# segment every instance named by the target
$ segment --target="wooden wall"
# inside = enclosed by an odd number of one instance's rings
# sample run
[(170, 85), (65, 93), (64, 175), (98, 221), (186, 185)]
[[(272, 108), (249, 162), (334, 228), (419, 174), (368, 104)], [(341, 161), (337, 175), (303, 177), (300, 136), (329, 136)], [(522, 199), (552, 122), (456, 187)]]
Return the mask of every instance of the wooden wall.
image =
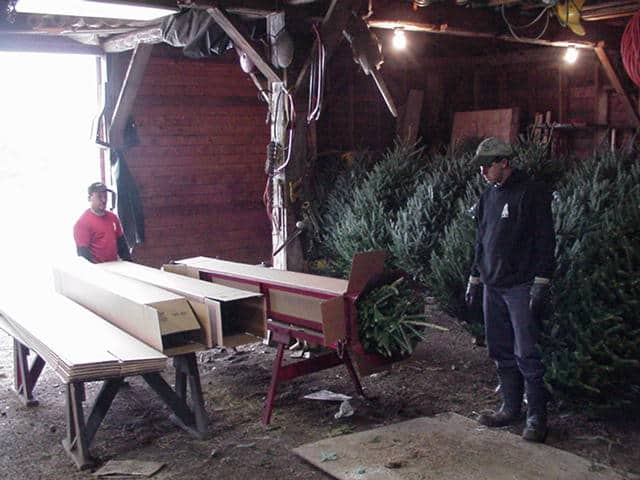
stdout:
[[(140, 263), (157, 266), (172, 259), (200, 255), (254, 263), (270, 258), (270, 229), (262, 199), (266, 178), (263, 170), (269, 131), (265, 122), (267, 107), (258, 97), (256, 88), (239, 67), (232, 51), (221, 58), (205, 60), (189, 60), (178, 49), (157, 45), (154, 50), (133, 108), (140, 143), (126, 152), (126, 159), (140, 189), (146, 222), (146, 242), (134, 251), (135, 258)], [(520, 107), (523, 133), (537, 112), (552, 111), (552, 121), (566, 122), (578, 121), (586, 127), (562, 133), (562, 146), (570, 154), (587, 155), (606, 135), (605, 125), (622, 128), (621, 133), (630, 132), (631, 121), (592, 52), (584, 52), (574, 67), (566, 67), (560, 58), (561, 49), (540, 48), (481, 57), (426, 57), (407, 59), (387, 51), (382, 73), (398, 107), (402, 107), (411, 88), (425, 91), (419, 134), (428, 147), (449, 143), (454, 112), (467, 110)], [(317, 129), (318, 153), (366, 147), (380, 151), (391, 145), (396, 133), (396, 121), (389, 113), (371, 77), (365, 76), (353, 62), (349, 47), (343, 43), (329, 63), (324, 107)], [(129, 54), (120, 56), (121, 71), (126, 68)]]
[[(424, 90), (424, 97), (419, 135), (428, 146), (449, 144), (454, 112), (461, 111), (519, 107), (521, 116), (520, 132), (525, 133), (538, 112), (550, 111), (552, 122), (578, 125), (557, 134), (557, 146), (561, 153), (583, 156), (589, 155), (603, 138), (608, 138), (608, 128), (617, 128), (618, 144), (629, 139), (633, 128), (632, 120), (625, 110), (621, 99), (610, 84), (594, 52), (583, 50), (575, 65), (567, 65), (562, 58), (565, 49), (549, 47), (527, 47), (504, 53), (469, 57), (460, 52), (455, 56), (408, 58), (390, 50), (386, 51), (382, 74), (400, 108), (405, 103), (410, 89)], [(389, 146), (395, 135), (396, 121), (387, 113), (386, 108), (370, 77), (366, 77), (352, 62), (348, 49), (341, 49), (330, 63), (327, 103), (318, 127), (319, 150), (334, 148), (346, 150), (364, 146), (377, 149)], [(444, 42), (443, 37), (432, 36), (433, 42)]]
[[(133, 113), (140, 143), (126, 152), (126, 159), (140, 191), (145, 218), (146, 242), (135, 249), (133, 258), (140, 263), (157, 266), (170, 260), (200, 255), (253, 263), (270, 259), (271, 240), (270, 229), (262, 199), (266, 180), (264, 166), (269, 130), (265, 122), (267, 106), (258, 99), (257, 90), (247, 75), (241, 71), (234, 53), (230, 51), (220, 59), (192, 60), (184, 57), (179, 49), (158, 45), (154, 49), (133, 107)], [(126, 68), (127, 55), (121, 63)]]
[(377, 90), (373, 78), (365, 75), (352, 59), (350, 49), (344, 41), (338, 49), (327, 69), (325, 100), (317, 128), (319, 153), (335, 150), (342, 151), (365, 147), (377, 150), (385, 149), (393, 140), (395, 133), (395, 120), (389, 113)]

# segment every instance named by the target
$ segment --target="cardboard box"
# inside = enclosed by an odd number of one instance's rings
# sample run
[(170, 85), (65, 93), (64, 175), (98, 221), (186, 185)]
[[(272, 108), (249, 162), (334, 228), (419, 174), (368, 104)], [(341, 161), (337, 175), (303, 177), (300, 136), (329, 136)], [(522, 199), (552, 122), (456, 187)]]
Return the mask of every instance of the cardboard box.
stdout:
[(54, 282), (56, 291), (80, 304), (150, 346), (167, 355), (176, 355), (205, 349), (205, 340), (203, 332), (193, 311), (186, 299), (173, 293), (148, 284), (118, 275), (79, 258), (53, 268)]
[(205, 336), (205, 345), (209, 348), (216, 346), (230, 347), (259, 341), (266, 336), (266, 322), (265, 301), (262, 294), (255, 293), (219, 285), (171, 272), (173, 265), (169, 265), (163, 270), (153, 268), (129, 262), (117, 261), (99, 264), (101, 267), (113, 273), (138, 280), (167, 290), (186, 298), (194, 311)]
[(212, 274), (212, 282), (252, 291), (260, 291), (260, 284), (267, 285), (269, 310), (266, 315), (281, 322), (320, 332), (323, 345), (327, 346), (347, 338), (349, 330), (345, 299), (345, 295), (359, 293), (373, 276), (383, 271), (385, 254), (382, 250), (355, 255), (349, 280), (339, 279), (220, 260), (203, 257), (195, 257), (177, 261), (174, 270), (199, 279), (201, 274)]

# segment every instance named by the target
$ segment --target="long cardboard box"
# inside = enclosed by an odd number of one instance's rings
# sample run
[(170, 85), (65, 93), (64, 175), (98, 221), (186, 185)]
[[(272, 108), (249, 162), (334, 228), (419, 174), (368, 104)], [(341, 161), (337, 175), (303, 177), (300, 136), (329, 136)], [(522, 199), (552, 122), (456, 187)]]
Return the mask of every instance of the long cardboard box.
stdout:
[[(258, 341), (266, 336), (266, 322), (265, 301), (262, 294), (228, 287), (171, 272), (124, 261), (117, 261), (99, 264), (102, 268), (114, 273), (138, 280), (167, 290), (182, 296), (188, 300), (205, 334), (205, 343), (207, 347), (220, 346), (230, 347)], [(172, 269), (170, 264), (166, 270)]]
[(54, 267), (54, 282), (56, 291), (71, 299), (112, 323), (150, 346), (167, 355), (176, 355), (205, 349), (205, 337), (196, 316), (185, 298), (157, 287), (115, 274), (79, 258)]

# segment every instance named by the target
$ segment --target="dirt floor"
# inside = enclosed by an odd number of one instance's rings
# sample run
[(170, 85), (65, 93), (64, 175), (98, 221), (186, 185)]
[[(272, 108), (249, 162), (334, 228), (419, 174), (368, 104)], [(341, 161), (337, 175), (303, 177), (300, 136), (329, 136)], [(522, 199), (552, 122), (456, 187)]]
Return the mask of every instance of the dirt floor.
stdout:
[[(448, 332), (428, 331), (428, 337), (410, 360), (395, 365), (390, 371), (362, 378), (369, 399), (352, 399), (355, 414), (349, 418), (334, 419), (339, 403), (301, 399), (304, 395), (322, 389), (353, 395), (352, 385), (344, 367), (327, 370), (282, 384), (279, 389), (271, 427), (265, 429), (261, 422), (262, 406), (268, 386), (275, 349), (259, 344), (248, 345), (234, 350), (214, 350), (200, 354), (200, 370), (211, 432), (207, 440), (196, 440), (168, 420), (168, 410), (139, 377), (129, 378), (130, 386), (118, 394), (91, 447), (92, 454), (101, 461), (130, 459), (162, 462), (166, 465), (153, 479), (303, 479), (308, 480), (329, 478), (291, 453), (290, 449), (304, 443), (414, 418), (449, 411), (473, 418), (479, 412), (493, 407), (498, 400), (494, 390), (496, 379), (485, 349), (473, 345), (470, 337), (455, 320), (441, 316), (437, 322), (449, 328)], [(79, 472), (60, 446), (66, 427), (64, 408), (64, 384), (46, 367), (34, 392), (40, 403), (39, 407), (25, 408), (11, 391), (13, 375), (11, 338), (0, 332), (0, 452), (0, 479), (93, 479), (90, 471)], [(640, 479), (640, 419), (636, 417), (614, 421), (590, 420), (579, 414), (562, 413), (552, 406), (548, 444), (627, 473), (628, 479)], [(91, 401), (99, 386), (96, 382), (87, 388), (87, 398)], [(511, 429), (514, 433), (522, 429), (521, 425)]]

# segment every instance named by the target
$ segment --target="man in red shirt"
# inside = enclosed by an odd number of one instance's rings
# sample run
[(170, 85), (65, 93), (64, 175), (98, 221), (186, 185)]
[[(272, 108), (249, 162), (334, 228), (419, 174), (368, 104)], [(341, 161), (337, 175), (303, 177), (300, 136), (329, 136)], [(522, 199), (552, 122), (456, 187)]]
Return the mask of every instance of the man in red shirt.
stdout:
[(93, 263), (98, 263), (114, 261), (119, 257), (123, 260), (132, 260), (120, 221), (114, 213), (106, 210), (107, 194), (110, 191), (103, 182), (95, 182), (88, 187), (88, 198), (90, 202), (90, 208), (83, 213), (74, 226), (74, 237), (78, 254)]

